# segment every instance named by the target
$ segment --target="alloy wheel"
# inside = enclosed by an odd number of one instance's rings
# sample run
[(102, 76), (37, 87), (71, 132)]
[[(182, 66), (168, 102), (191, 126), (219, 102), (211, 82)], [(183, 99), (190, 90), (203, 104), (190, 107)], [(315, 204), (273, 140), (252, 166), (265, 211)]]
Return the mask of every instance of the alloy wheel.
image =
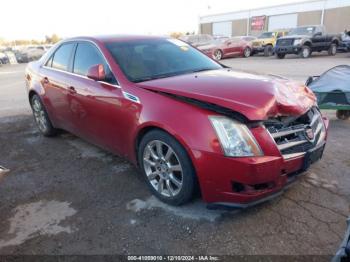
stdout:
[(222, 58), (222, 52), (220, 50), (216, 50), (214, 53), (214, 58), (217, 60), (221, 60)]
[(251, 53), (251, 49), (250, 48), (246, 48), (244, 51), (244, 56), (246, 57), (250, 57)]
[(32, 104), (33, 111), (34, 115), (34, 117), (39, 128), (42, 132), (45, 132), (47, 130), (48, 126), (48, 124), (44, 109), (41, 103), (38, 99), (33, 99)]
[(331, 54), (333, 55), (337, 54), (336, 53), (337, 48), (336, 45), (333, 45), (331, 50)]
[(167, 144), (158, 140), (154, 140), (149, 142), (146, 146), (144, 150), (143, 157), (143, 166), (148, 180), (151, 185), (156, 191), (163, 196), (168, 197), (174, 197), (178, 195), (182, 187), (183, 183), (183, 169), (178, 157), (173, 149)]

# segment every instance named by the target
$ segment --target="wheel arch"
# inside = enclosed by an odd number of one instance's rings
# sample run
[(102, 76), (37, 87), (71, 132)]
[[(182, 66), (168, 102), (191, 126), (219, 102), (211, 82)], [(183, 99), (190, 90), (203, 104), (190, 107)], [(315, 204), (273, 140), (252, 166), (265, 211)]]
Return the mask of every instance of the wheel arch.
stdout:
[(193, 166), (195, 170), (195, 165), (193, 164), (194, 160), (194, 156), (190, 148), (187, 144), (181, 137), (176, 134), (176, 132), (170, 129), (163, 126), (161, 126), (155, 123), (149, 123), (144, 125), (137, 130), (134, 142), (133, 148), (135, 157), (136, 165), (139, 166), (138, 151), (140, 143), (142, 139), (145, 135), (151, 131), (156, 130), (162, 131), (173, 137), (175, 140), (179, 142), (182, 147), (183, 145), (183, 147), (190, 158)]
[(331, 43), (334, 44), (336, 44), (337, 48), (339, 45), (339, 40), (337, 39), (333, 39)]
[(34, 95), (38, 95), (38, 93), (34, 90), (30, 90), (28, 94), (29, 102), (31, 100)]
[(304, 42), (303, 45), (307, 46), (311, 48), (312, 46), (311, 41), (308, 40)]

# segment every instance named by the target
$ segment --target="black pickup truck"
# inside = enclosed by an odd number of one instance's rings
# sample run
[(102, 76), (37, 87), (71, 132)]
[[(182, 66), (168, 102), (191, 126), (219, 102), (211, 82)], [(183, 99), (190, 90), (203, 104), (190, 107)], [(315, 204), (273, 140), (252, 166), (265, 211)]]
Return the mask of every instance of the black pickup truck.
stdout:
[(324, 26), (304, 26), (295, 28), (290, 31), (287, 36), (281, 37), (276, 41), (275, 51), (276, 57), (281, 59), (285, 58), (285, 54), (296, 54), (303, 58), (307, 58), (311, 56), (312, 52), (316, 52), (327, 51), (329, 55), (335, 55), (337, 51), (337, 48), (341, 42), (340, 35), (330, 34), (326, 34)]

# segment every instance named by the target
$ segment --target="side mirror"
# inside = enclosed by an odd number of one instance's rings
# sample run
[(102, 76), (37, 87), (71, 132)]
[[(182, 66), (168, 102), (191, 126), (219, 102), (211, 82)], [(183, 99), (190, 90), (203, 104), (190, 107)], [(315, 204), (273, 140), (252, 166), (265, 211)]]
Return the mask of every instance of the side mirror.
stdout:
[(106, 79), (106, 75), (104, 70), (104, 66), (101, 64), (96, 64), (98, 65), (91, 66), (88, 70), (87, 77), (96, 81), (102, 81)]
[(308, 77), (305, 83), (306, 86), (308, 86), (313, 82), (314, 78), (311, 76), (309, 77)]
[(314, 34), (315, 38), (317, 36), (322, 36), (322, 33), (320, 32), (318, 32)]

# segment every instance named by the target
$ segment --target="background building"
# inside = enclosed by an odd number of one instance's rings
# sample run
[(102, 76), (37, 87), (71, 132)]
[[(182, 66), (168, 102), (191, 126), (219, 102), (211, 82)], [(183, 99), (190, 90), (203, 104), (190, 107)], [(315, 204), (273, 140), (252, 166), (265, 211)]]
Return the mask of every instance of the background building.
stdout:
[(200, 33), (205, 34), (230, 36), (245, 35), (257, 35), (264, 31), (268, 31), (278, 29), (289, 29), (297, 26), (310, 25), (317, 25), (322, 24), (326, 26), (328, 32), (333, 33), (338, 33), (344, 31), (345, 29), (350, 30), (350, 0), (314, 0), (310, 1), (274, 6), (263, 8), (232, 12), (203, 16), (199, 18), (200, 23), (199, 28)]

